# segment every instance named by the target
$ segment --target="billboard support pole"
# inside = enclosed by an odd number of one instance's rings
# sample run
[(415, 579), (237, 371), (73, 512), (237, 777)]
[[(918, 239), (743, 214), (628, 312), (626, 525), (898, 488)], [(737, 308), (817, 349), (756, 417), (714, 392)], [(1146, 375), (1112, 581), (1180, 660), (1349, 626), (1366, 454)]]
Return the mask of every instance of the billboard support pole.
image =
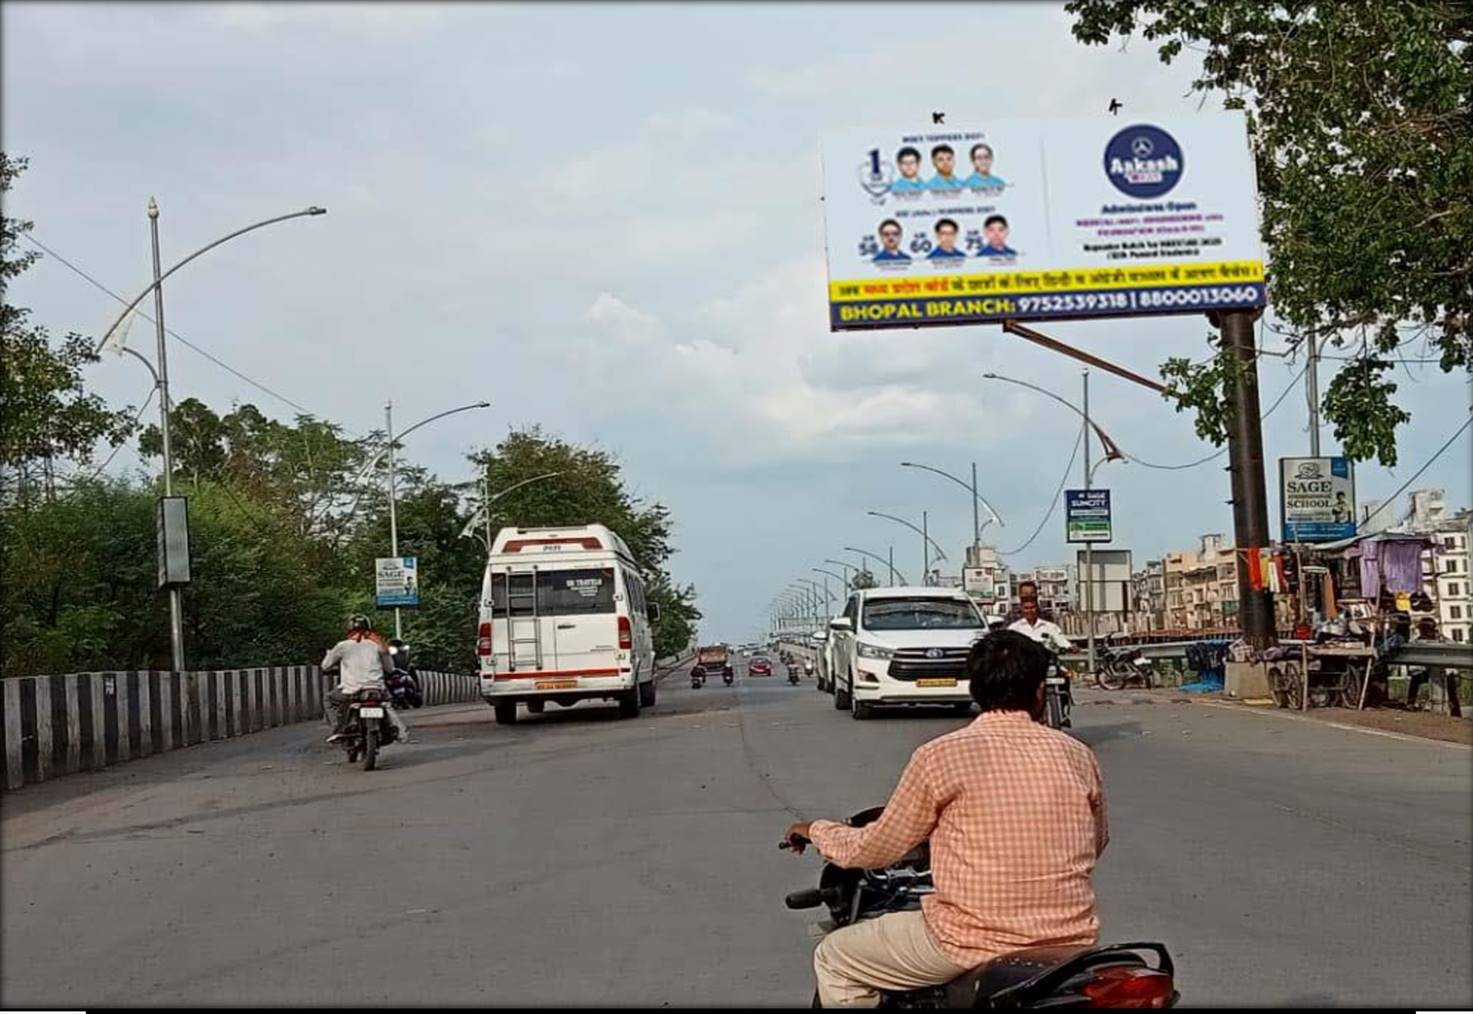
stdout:
[(1013, 320), (1005, 320), (1002, 325), (1004, 331), (1024, 338), (1051, 350), (1056, 351), (1145, 387), (1157, 393), (1164, 393), (1166, 388), (1161, 384), (1127, 369), (1076, 348), (1028, 327), (1019, 324)]
[[(394, 437), (392, 419), (392, 400), (386, 403), (386, 432), (388, 456), (389, 513), (390, 517), (391, 556), (398, 557), (396, 502), (396, 460), (394, 450)], [(402, 639), (401, 607), (394, 606), (395, 640)]]
[(1229, 422), (1228, 439), (1239, 601), (1239, 625), (1250, 646), (1261, 651), (1277, 642), (1271, 593), (1255, 591), (1251, 586), (1246, 552), (1256, 552), (1270, 544), (1269, 534), (1255, 340), (1253, 326), (1258, 310), (1210, 312), (1208, 319), (1220, 329), (1222, 349), (1235, 357), (1239, 368), (1233, 371), (1229, 396)]
[[(1085, 604), (1087, 632), (1087, 659), (1088, 671), (1091, 676), (1097, 672), (1096, 663), (1095, 629), (1093, 591), (1093, 578), (1092, 541), (1085, 541), (1085, 568), (1086, 572), (1085, 595)], [(1087, 367), (1083, 372), (1083, 462), (1085, 491), (1091, 490), (1090, 466), (1089, 373)]]

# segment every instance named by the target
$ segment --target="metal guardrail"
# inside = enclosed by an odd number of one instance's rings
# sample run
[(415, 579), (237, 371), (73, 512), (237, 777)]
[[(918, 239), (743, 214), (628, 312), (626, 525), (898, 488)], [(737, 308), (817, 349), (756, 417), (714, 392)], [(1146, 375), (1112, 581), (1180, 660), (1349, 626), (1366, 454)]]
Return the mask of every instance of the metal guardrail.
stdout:
[(1433, 667), (1473, 670), (1473, 646), (1456, 642), (1415, 641), (1404, 645), (1386, 657), (1385, 661), (1392, 665), (1421, 665)]

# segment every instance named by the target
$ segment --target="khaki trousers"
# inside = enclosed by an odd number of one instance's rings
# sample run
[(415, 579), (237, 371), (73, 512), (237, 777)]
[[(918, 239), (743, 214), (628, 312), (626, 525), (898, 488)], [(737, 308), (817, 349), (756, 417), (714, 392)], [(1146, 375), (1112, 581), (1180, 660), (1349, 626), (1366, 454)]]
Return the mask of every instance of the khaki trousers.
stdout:
[(821, 1007), (878, 1007), (881, 990), (901, 990), (946, 983), (969, 969), (956, 963), (939, 948), (926, 925), (921, 910), (907, 910), (859, 922), (832, 932), (819, 943), (814, 954), (814, 967)]

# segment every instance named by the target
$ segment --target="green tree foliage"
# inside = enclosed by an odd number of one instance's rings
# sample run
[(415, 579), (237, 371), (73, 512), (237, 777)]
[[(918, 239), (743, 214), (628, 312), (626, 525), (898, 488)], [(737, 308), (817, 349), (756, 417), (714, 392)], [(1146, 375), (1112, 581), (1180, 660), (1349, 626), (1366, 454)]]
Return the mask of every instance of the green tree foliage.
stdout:
[[(222, 413), (188, 396), (172, 406), (169, 417), (175, 491), (189, 499), (192, 582), (183, 593), (186, 658), (195, 669), (313, 662), (340, 637), (350, 614), (374, 611), (375, 559), (391, 552), (384, 434), (351, 439), (333, 424), (301, 415), (288, 423), (270, 418), (249, 403)], [(75, 334), (53, 349), (44, 329), (28, 324), (27, 310), (4, 305), (2, 465), (14, 477), (0, 497), (0, 547), (5, 565), (0, 597), (0, 674), (162, 667), (171, 663), (166, 599), (156, 588), (156, 488), (134, 482), (74, 475), (57, 483), (53, 462), (85, 463), (99, 439), (121, 444), (136, 428), (131, 411), (114, 411), (84, 386), (83, 367), (94, 361), (90, 340)], [(546, 436), (536, 428), (511, 433), (498, 446), (469, 458), (494, 493), (548, 471), (558, 476), (514, 490), (491, 505), (491, 526), (604, 523), (624, 537), (647, 573), (648, 598), (662, 609), (655, 637), (660, 654), (673, 654), (690, 642), (699, 613), (693, 588), (674, 586), (666, 572), (672, 527), (668, 509), (629, 493), (613, 455)], [(399, 553), (419, 557), (422, 607), (405, 612), (405, 636), (423, 667), (464, 671), (471, 663), (486, 545), (461, 534), (479, 502), (481, 482), (448, 485), (402, 459), (396, 468)], [(7, 283), (36, 259), (16, 246), (31, 223), (5, 217), (0, 274)], [(161, 457), (162, 432), (150, 425), (138, 437), (142, 457)], [(0, 156), (0, 188), (7, 192), (26, 162)], [(392, 630), (391, 612), (379, 611), (379, 629)]]
[[(85, 392), (81, 369), (96, 358), (87, 339), (72, 333), (54, 347), (45, 328), (30, 323), (30, 311), (9, 302), (9, 284), (38, 258), (36, 252), (19, 250), (20, 239), (33, 227), (31, 222), (0, 214), (0, 289), (5, 297), (0, 305), (0, 403), (0, 468), (5, 473), (0, 495), (7, 499), (28, 499), (41, 488), (53, 496), (55, 487), (54, 463), (68, 458), (85, 462), (100, 439), (119, 445), (133, 429), (133, 414), (128, 410), (110, 410), (99, 396)], [(8, 194), (28, 162), (0, 154), (0, 194)]]
[[(1459, 2), (1262, 2), (1251, 0), (1070, 0), (1076, 38), (1091, 45), (1138, 33), (1156, 45), (1164, 63), (1189, 50), (1202, 56), (1202, 69), (1193, 86), (1248, 112), (1262, 203), (1262, 234), (1270, 254), (1271, 299), (1276, 315), (1292, 327), (1291, 343), (1322, 339), (1354, 356), (1326, 388), (1323, 411), (1347, 455), (1395, 465), (1397, 428), (1411, 417), (1396, 404), (1397, 385), (1388, 376), (1404, 346), (1420, 340), (1446, 371), (1473, 368), (1473, 5)], [(1229, 370), (1221, 354), (1206, 365), (1175, 358), (1162, 367), (1178, 407), (1198, 410), (1198, 432), (1220, 443), (1225, 438), (1223, 388)]]

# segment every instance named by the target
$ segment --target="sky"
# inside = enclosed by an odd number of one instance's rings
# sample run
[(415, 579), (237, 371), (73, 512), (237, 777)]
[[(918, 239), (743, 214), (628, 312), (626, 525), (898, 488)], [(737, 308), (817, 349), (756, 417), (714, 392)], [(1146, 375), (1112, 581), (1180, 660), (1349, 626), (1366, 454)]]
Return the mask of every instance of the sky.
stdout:
[[(786, 4), (3, 4), (3, 147), (32, 164), (8, 200), (7, 213), (35, 221), (35, 237), (113, 290), (131, 297), (151, 279), (146, 202), (157, 197), (164, 264), (239, 226), (316, 203), (330, 213), (266, 228), (201, 257), (167, 284), (166, 321), (181, 335), (288, 400), (359, 435), (382, 426), (384, 401), (394, 399), (396, 427), (483, 398), (494, 405), (430, 424), (407, 439), (405, 455), (451, 482), (470, 477), (464, 455), (528, 424), (617, 454), (635, 493), (670, 505), (676, 525), (673, 575), (698, 587), (703, 637), (744, 640), (758, 633), (774, 593), (852, 546), (888, 552), (911, 578), (920, 572), (920, 536), (867, 510), (921, 519), (958, 567), (973, 524), (968, 493), (939, 477), (898, 466), (909, 459), (965, 476), (976, 461), (982, 493), (1004, 519), (983, 533), (1004, 552), (1021, 548), (1048, 511), (1078, 434), (1078, 417), (1040, 395), (981, 378), (994, 370), (1078, 399), (1080, 364), (986, 326), (836, 334), (827, 329), (819, 140), (830, 129), (927, 123), (937, 109), (954, 125), (994, 118), (1103, 116), (1112, 97), (1131, 115), (1188, 115), (1218, 104), (1189, 92), (1191, 64), (1164, 66), (1147, 42), (1087, 48), (1073, 42), (1062, 4)], [(1096, 474), (1115, 499), (1115, 543), (1141, 561), (1233, 527), (1223, 459), (1181, 472), (1110, 463)], [(1409, 478), (1468, 416), (1468, 379), (1413, 363), (1398, 369), (1401, 404), (1411, 412), (1396, 470), (1365, 462), (1356, 470), (1359, 499), (1386, 496)], [(1189, 462), (1211, 452), (1184, 415), (1145, 389), (1095, 371), (1089, 391), (1093, 416), (1126, 451), (1155, 463)], [(1201, 316), (1049, 324), (1046, 332), (1150, 376), (1168, 356), (1206, 357), (1209, 328)], [(13, 283), (9, 297), (53, 332), (101, 333), (119, 305), (50, 257)], [(195, 396), (222, 410), (245, 400), (285, 419), (297, 411), (174, 341), (168, 356), (174, 400)], [(1278, 456), (1308, 453), (1306, 401), (1293, 378), (1303, 364), (1262, 358), (1263, 407), (1294, 386), (1263, 426), (1271, 486)], [(139, 404), (151, 382), (137, 361), (105, 358), (87, 381), (115, 404)], [(1445, 487), (1454, 508), (1471, 500), (1468, 433), (1413, 485)], [(1005, 558), (1016, 568), (1068, 559), (1059, 510), (1028, 547)], [(140, 320), (130, 341), (151, 347), (151, 327)], [(114, 467), (139, 468), (127, 451)]]

